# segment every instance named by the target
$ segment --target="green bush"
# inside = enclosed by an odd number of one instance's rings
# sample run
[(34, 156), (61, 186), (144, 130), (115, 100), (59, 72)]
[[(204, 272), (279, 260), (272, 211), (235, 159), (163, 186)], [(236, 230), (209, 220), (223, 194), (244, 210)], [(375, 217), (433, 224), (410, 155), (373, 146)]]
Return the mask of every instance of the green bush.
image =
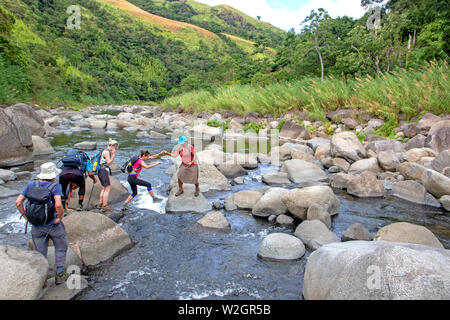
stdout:
[(243, 127), (243, 130), (244, 132), (253, 131), (257, 133), (259, 133), (260, 130), (263, 129), (263, 125), (253, 122), (251, 122), (247, 124)]
[(228, 126), (226, 122), (219, 122), (218, 120), (214, 119), (212, 120), (208, 120), (206, 124), (211, 127), (222, 127), (224, 132), (225, 131), (228, 130)]

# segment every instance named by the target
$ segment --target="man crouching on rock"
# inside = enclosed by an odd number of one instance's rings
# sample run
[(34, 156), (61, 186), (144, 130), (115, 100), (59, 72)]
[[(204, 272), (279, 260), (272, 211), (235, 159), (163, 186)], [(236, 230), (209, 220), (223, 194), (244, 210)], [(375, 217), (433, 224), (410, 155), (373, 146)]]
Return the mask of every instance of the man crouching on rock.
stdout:
[(55, 268), (56, 272), (55, 283), (58, 284), (64, 283), (68, 278), (68, 274), (64, 272), (64, 267), (66, 263), (66, 255), (68, 247), (65, 227), (62, 221), (64, 211), (61, 199), (63, 194), (61, 185), (55, 181), (61, 170), (57, 168), (55, 164), (50, 162), (41, 165), (41, 173), (36, 177), (40, 180), (31, 181), (25, 188), (22, 193), (16, 200), (16, 205), (19, 211), (26, 220), (32, 224), (32, 238), (34, 249), (47, 258), (48, 245), (49, 239), (52, 239), (55, 249)]

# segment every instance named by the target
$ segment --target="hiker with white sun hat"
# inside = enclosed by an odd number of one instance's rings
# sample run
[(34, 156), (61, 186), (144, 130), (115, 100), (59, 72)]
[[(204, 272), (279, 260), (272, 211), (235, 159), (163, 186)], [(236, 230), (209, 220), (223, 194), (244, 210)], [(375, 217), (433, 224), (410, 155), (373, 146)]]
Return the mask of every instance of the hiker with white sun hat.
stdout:
[(37, 176), (38, 180), (30, 181), (16, 200), (16, 204), (17, 208), (26, 221), (32, 224), (32, 235), (33, 247), (45, 257), (47, 257), (49, 239), (51, 239), (55, 248), (55, 263), (56, 275), (55, 280), (57, 285), (63, 283), (67, 280), (68, 276), (64, 271), (66, 260), (66, 255), (68, 246), (66, 232), (63, 222), (63, 207), (61, 198), (63, 197), (62, 186), (55, 180), (61, 172), (53, 162), (41, 164), (40, 172)]

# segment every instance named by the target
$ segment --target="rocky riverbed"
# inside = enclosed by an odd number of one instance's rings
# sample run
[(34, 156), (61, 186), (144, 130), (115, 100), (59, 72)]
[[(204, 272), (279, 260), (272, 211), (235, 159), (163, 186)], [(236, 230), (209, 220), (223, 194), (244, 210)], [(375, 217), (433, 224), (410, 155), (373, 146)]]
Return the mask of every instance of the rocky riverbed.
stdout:
[[(416, 298), (432, 299), (449, 298), (450, 198), (450, 118), (427, 114), (415, 123), (402, 123), (394, 140), (373, 135), (384, 122), (372, 118), (362, 121), (349, 110), (339, 110), (327, 115), (332, 122), (332, 133), (319, 121), (296, 121), (301, 115), (291, 113), (280, 119), (250, 113), (245, 118), (229, 112), (190, 114), (146, 106), (105, 106), (76, 111), (61, 108), (46, 111), (22, 104), (0, 110), (0, 135), (6, 146), (0, 157), (0, 244), (21, 248), (16, 254), (27, 266), (36, 265), (33, 260), (42, 258), (27, 251), (29, 235), (23, 235), (23, 224), (15, 211), (13, 200), (43, 161), (56, 161), (73, 146), (92, 153), (104, 147), (109, 136), (121, 142), (117, 163), (121, 164), (142, 147), (158, 153), (161, 149), (171, 150), (180, 134), (190, 135), (196, 146), (200, 163), (201, 197), (195, 198), (189, 185), (184, 196), (175, 199), (177, 162), (165, 157), (163, 165), (143, 173), (143, 177), (153, 183), (157, 194), (165, 198), (162, 204), (153, 204), (149, 196), (142, 191), (130, 211), (124, 216), (118, 211), (106, 217), (96, 212), (74, 213), (66, 218), (76, 234), (92, 240), (84, 243), (69, 235), (69, 242), (79, 249), (81, 257), (91, 268), (88, 274), (90, 286), (80, 293), (41, 291), (38, 287), (52, 275), (50, 268), (32, 266), (34, 295), (25, 297), (20, 291), (15, 293), (18, 298), (145, 299), (282, 299), (367, 298), (371, 299)], [(117, 210), (128, 193), (126, 179), (116, 166), (111, 201)], [(382, 286), (374, 291), (367, 287), (368, 267), (381, 260)], [(0, 269), (9, 271), (5, 287), (15, 285), (17, 280), (11, 262), (20, 259), (0, 254)], [(94, 231), (82, 228), (83, 220), (95, 225), (95, 219), (107, 219), (108, 228)], [(85, 204), (85, 210), (93, 210), (100, 186), (87, 186), (94, 200)], [(243, 126), (249, 122), (260, 123), (263, 127), (258, 134), (243, 131)], [(205, 125), (210, 120), (227, 123), (229, 130)], [(403, 280), (387, 270), (402, 270), (410, 276)], [(95, 234), (107, 233), (97, 248)], [(397, 257), (414, 257), (414, 263), (408, 263)], [(280, 136), (270, 130), (278, 127), (282, 120)], [(343, 264), (351, 257), (362, 263)], [(76, 266), (79, 255), (70, 254)], [(425, 280), (431, 273), (434, 281)], [(360, 142), (361, 132), (366, 141)], [(323, 265), (334, 265), (325, 270)], [(319, 293), (315, 288), (326, 288)]]

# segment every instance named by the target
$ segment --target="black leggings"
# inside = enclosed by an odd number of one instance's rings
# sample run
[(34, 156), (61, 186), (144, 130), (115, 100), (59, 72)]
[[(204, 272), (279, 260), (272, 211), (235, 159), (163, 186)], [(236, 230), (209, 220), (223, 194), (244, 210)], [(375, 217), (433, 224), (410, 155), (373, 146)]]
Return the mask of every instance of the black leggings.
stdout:
[(60, 175), (59, 179), (59, 183), (60, 183), (62, 187), (63, 197), (65, 199), (67, 199), (67, 189), (70, 183), (74, 183), (79, 186), (78, 195), (80, 196), (84, 196), (86, 191), (85, 186), (85, 180), (83, 175), (78, 175), (71, 173), (66, 173), (68, 174), (64, 174)]
[(128, 176), (128, 182), (131, 188), (133, 197), (136, 197), (138, 193), (138, 189), (137, 186), (143, 186), (147, 187), (147, 190), (150, 191), (152, 190), (152, 184), (144, 180), (142, 180), (136, 177), (137, 176), (133, 174)]

